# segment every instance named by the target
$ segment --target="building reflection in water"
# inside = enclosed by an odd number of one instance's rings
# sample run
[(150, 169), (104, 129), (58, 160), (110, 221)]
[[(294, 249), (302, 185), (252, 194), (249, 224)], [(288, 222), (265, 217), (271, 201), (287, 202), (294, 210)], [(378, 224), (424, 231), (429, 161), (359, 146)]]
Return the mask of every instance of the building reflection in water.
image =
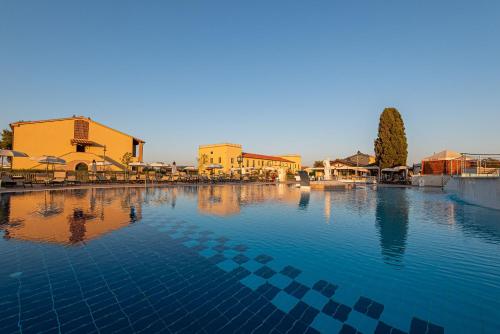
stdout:
[(324, 194), (324, 213), (325, 221), (328, 225), (330, 223), (331, 211), (331, 192), (329, 191), (325, 191)]
[(141, 213), (144, 194), (142, 190), (124, 188), (122, 189), (89, 189), (34, 192), (14, 194), (4, 194), (0, 196), (0, 228), (3, 232), (4, 238), (33, 241), (54, 243), (71, 245), (97, 238), (105, 234), (123, 227), (142, 218)]
[(382, 256), (385, 263), (399, 267), (403, 265), (403, 258), (406, 246), (409, 222), (409, 205), (406, 190), (401, 192), (401, 189), (385, 189), (377, 193), (376, 216), (376, 225), (379, 236)]
[(299, 190), (286, 185), (247, 185), (243, 186), (237, 185), (211, 186), (204, 186), (198, 187), (198, 197), (197, 199), (198, 211), (203, 214), (222, 216), (230, 216), (239, 214), (242, 207), (249, 206), (261, 203), (275, 201), (297, 205), (301, 208), (307, 208), (309, 201), (309, 194), (302, 194)]
[(310, 198), (310, 190), (308, 189), (301, 189), (300, 192), (300, 198), (298, 206), (300, 210), (306, 210), (309, 204)]

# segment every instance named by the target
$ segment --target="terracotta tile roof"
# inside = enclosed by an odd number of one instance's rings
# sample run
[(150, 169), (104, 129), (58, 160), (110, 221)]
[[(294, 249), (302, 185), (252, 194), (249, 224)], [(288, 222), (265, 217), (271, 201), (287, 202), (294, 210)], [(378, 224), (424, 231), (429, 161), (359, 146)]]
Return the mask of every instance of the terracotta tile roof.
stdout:
[(259, 154), (249, 153), (243, 152), (242, 154), (244, 158), (255, 159), (260, 159), (276, 161), (289, 163), (293, 163), (294, 162), (280, 157), (274, 156), (265, 155)]
[(77, 144), (89, 146), (103, 147), (103, 145), (102, 145), (90, 140), (84, 139), (73, 138), (72, 140), (71, 138), (71, 143), (73, 144)]

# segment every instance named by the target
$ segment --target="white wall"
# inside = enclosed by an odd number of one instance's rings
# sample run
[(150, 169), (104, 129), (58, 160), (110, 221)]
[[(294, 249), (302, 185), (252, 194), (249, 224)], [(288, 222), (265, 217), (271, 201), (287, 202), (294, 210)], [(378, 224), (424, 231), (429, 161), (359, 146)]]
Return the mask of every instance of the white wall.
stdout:
[(469, 203), (500, 210), (500, 177), (453, 177), (445, 186), (445, 191), (456, 195), (462, 200)]

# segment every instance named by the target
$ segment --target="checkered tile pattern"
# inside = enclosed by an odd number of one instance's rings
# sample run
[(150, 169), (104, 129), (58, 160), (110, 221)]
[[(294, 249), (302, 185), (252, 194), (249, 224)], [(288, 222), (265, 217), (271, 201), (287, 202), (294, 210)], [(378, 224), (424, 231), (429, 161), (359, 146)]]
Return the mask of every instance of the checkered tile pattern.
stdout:
[[(26, 244), (2, 255), (17, 259), (31, 257), (29, 261), (9, 261), (0, 268), (0, 333), (43, 333), (47, 332), (80, 333), (100, 332), (233, 333), (404, 333), (381, 320), (385, 305), (362, 295), (354, 305), (346, 305), (335, 299), (339, 286), (324, 279), (309, 285), (301, 279), (302, 270), (289, 265), (278, 269), (273, 263), (273, 257), (267, 254), (253, 256), (246, 245), (232, 243), (226, 236), (220, 236), (181, 220), (173, 220), (123, 229), (87, 244), (71, 248), (31, 244)], [(444, 328), (415, 317), (409, 326), (409, 334), (444, 333)]]

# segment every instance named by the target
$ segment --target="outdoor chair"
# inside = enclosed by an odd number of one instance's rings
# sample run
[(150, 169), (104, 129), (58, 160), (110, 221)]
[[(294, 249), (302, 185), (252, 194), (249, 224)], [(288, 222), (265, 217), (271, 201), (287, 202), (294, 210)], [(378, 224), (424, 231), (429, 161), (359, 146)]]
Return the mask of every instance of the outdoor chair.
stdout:
[(82, 182), (76, 178), (76, 175), (67, 175), (66, 179), (66, 183), (68, 184), (77, 185), (75, 184), (79, 184)]
[(120, 174), (116, 174), (116, 182), (121, 183), (125, 183), (127, 181), (126, 178), (125, 174), (121, 173)]
[(52, 185), (64, 185), (66, 182), (66, 172), (64, 171), (56, 171), (55, 173), (54, 171), (54, 176), (53, 178), (49, 180), (49, 184)]
[(1, 186), (4, 187), (12, 187), (16, 185), (16, 182), (12, 179), (10, 175), (5, 175), (7, 174), (3, 175), (2, 174), (1, 181)]
[(36, 174), (35, 179), (35, 183), (40, 184), (48, 185), (50, 183), (50, 179), (47, 174)]
[(96, 179), (97, 183), (108, 183), (108, 180), (105, 175), (101, 174), (97, 173), (99, 174), (96, 174)]

